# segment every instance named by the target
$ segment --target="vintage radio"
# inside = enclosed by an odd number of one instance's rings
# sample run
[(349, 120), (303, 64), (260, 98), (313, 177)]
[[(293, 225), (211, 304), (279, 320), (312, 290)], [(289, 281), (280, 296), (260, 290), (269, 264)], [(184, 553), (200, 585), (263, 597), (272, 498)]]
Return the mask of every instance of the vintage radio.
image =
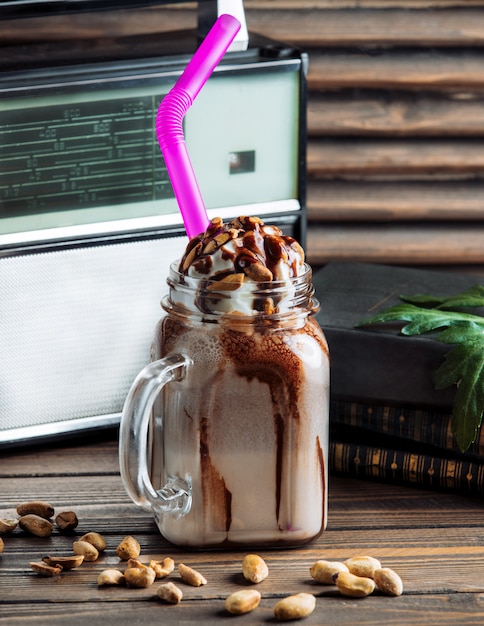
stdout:
[[(195, 31), (162, 35), (155, 44), (105, 51), (99, 45), (86, 60), (73, 55), (55, 59), (55, 46), (26, 60), (12, 52), (2, 58), (0, 80), (0, 445), (5, 446), (117, 425), (128, 388), (139, 368), (149, 361), (152, 331), (162, 313), (159, 302), (164, 292), (168, 264), (182, 255), (187, 239), (155, 135), (154, 121), (160, 100), (169, 91), (201, 41)], [(260, 215), (304, 242), (305, 214), (305, 55), (295, 49), (251, 35), (227, 53), (184, 118), (186, 144), (210, 216)], [(31, 2), (36, 11), (54, 2)], [(15, 8), (15, 0), (9, 1), (2, 8)]]

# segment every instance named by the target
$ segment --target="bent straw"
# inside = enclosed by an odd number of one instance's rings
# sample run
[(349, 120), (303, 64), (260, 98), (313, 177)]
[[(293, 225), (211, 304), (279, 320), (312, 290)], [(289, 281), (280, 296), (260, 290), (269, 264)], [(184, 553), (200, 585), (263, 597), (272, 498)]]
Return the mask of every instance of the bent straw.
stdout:
[(159, 107), (156, 119), (156, 133), (183, 220), (188, 237), (192, 238), (205, 230), (209, 222), (206, 209), (186, 147), (182, 124), (184, 116), (232, 42), (241, 26), (237, 19), (230, 15), (224, 14), (219, 17), (199, 47), (172, 89), (163, 99)]

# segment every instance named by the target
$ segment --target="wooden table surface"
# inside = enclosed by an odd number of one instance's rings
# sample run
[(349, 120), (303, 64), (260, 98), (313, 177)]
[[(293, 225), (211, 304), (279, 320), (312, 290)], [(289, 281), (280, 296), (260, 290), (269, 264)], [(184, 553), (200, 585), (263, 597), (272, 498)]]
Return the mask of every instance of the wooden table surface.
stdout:
[[(227, 594), (248, 586), (241, 573), (241, 562), (244, 552), (193, 552), (176, 549), (163, 540), (149, 514), (137, 508), (127, 497), (119, 477), (115, 437), (99, 442), (46, 445), (36, 448), (2, 452), (0, 456), (0, 518), (17, 517), (16, 506), (21, 502), (36, 499), (51, 501), (56, 511), (75, 510), (80, 524), (71, 536), (55, 530), (50, 538), (32, 537), (18, 529), (13, 534), (4, 536), (5, 547), (0, 559), (0, 623), (13, 624), (145, 624), (274, 624), (273, 606), (281, 597), (303, 591), (316, 595), (316, 611), (300, 623), (309, 624), (416, 624), (484, 624), (484, 521), (482, 500), (343, 478), (331, 477), (328, 529), (317, 542), (299, 549), (258, 551), (268, 564), (270, 576), (256, 587), (262, 594), (261, 605), (252, 613), (235, 617), (225, 612), (223, 604)], [(123, 568), (115, 553), (116, 545), (129, 533), (141, 543), (141, 561), (170, 556), (199, 570), (209, 580), (206, 586), (195, 588), (180, 583), (176, 569), (170, 578), (183, 589), (184, 597), (179, 605), (164, 605), (154, 594), (159, 581), (147, 589), (97, 587), (97, 576), (104, 568)], [(378, 593), (363, 599), (344, 598), (333, 586), (319, 586), (309, 576), (309, 567), (318, 559), (343, 560), (359, 554), (372, 555), (401, 575), (405, 591), (401, 597), (388, 597)], [(99, 560), (51, 578), (42, 577), (30, 570), (29, 561), (38, 561), (47, 554), (71, 555), (73, 540), (88, 531), (97, 531), (105, 537), (108, 547)]]

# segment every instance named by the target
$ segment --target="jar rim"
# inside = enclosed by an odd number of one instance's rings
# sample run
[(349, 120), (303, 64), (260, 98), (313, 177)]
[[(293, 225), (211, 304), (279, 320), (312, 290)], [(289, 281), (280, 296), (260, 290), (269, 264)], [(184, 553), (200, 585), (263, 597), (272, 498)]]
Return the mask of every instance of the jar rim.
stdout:
[(188, 276), (178, 270), (179, 262), (172, 262), (167, 280), (170, 292), (162, 301), (162, 306), (165, 311), (182, 315), (191, 315), (202, 316), (205, 321), (236, 315), (240, 322), (242, 318), (253, 319), (275, 320), (292, 315), (310, 315), (319, 310), (319, 303), (314, 296), (314, 288), (312, 284), (312, 269), (306, 262), (304, 273), (287, 279), (258, 282), (247, 280), (235, 288), (230, 283), (226, 285), (215, 277), (196, 277)]
[[(264, 292), (286, 286), (290, 283), (295, 286), (299, 284), (304, 284), (311, 280), (312, 276), (312, 267), (306, 262), (304, 262), (304, 272), (296, 276), (279, 280), (261, 281), (255, 281), (251, 280), (249, 284), (254, 286), (254, 294), (258, 291)], [(208, 282), (218, 282), (217, 277), (207, 277), (203, 276), (197, 277), (190, 276), (179, 271), (180, 260), (170, 263), (168, 282), (171, 278), (178, 279), (177, 282), (183, 284), (186, 282), (192, 283), (194, 285), (202, 285)]]

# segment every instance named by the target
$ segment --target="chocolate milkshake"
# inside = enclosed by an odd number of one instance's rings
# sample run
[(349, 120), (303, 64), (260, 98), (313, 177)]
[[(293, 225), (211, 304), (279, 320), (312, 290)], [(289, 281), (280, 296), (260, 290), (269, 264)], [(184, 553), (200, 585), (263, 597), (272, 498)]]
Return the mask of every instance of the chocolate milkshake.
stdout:
[(325, 337), (312, 315), (316, 305), (311, 284), (311, 270), (304, 261), (304, 253), (296, 241), (258, 219), (241, 217), (228, 224), (214, 219), (206, 231), (190, 241), (181, 262), (172, 266), (168, 280), (169, 292), (161, 304), (166, 313), (156, 329), (152, 353), (154, 362), (178, 355), (185, 360), (181, 375), (162, 388), (154, 404), (151, 418), (148, 473), (155, 493), (172, 494), (163, 487), (180, 479), (186, 493), (184, 509), (171, 514), (147, 494), (161, 532), (170, 542), (195, 548), (296, 546), (316, 538), (326, 526), (329, 358)]

